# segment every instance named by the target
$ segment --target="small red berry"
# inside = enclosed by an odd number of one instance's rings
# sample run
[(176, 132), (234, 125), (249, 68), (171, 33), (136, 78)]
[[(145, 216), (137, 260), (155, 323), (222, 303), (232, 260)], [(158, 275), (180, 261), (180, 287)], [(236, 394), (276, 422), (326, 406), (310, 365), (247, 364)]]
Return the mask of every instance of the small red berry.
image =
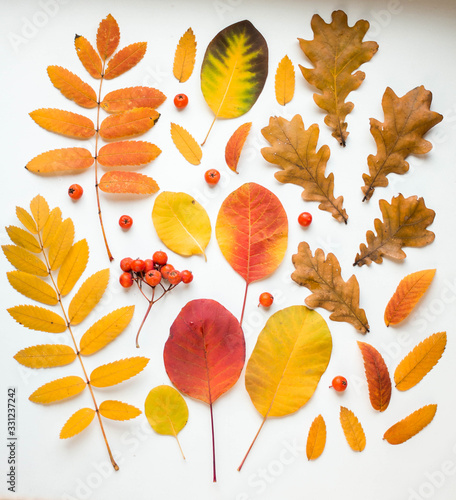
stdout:
[(181, 272), (181, 274), (182, 282), (186, 284), (190, 283), (193, 279), (193, 275), (191, 271), (187, 270), (185, 270)]
[(174, 104), (176, 107), (177, 108), (181, 109), (185, 108), (188, 104), (188, 97), (184, 94), (177, 94), (174, 99)]
[(122, 215), (119, 220), (119, 224), (121, 228), (125, 229), (129, 229), (132, 225), (133, 224), (133, 220), (130, 216), (126, 215)]
[(268, 292), (265, 292), (261, 294), (259, 298), (259, 305), (261, 305), (264, 307), (270, 307), (272, 304), (274, 299), (272, 295)]
[(174, 271), (174, 266), (170, 264), (167, 264), (163, 266), (160, 271), (163, 277), (163, 278), (168, 279), (169, 274), (173, 269)]
[(145, 280), (149, 285), (153, 287), (157, 286), (160, 283), (162, 276), (159, 270), (150, 270), (146, 273), (145, 278)]
[(333, 378), (331, 387), (329, 388), (333, 388), (338, 392), (342, 392), (346, 390), (348, 384), (346, 378), (342, 376), (337, 376)]
[(180, 272), (174, 269), (170, 271), (167, 278), (170, 284), (175, 285), (179, 284), (182, 281), (182, 277)]
[(167, 263), (168, 257), (166, 253), (162, 251), (156, 251), (153, 255), (152, 260), (153, 258), (154, 263), (160, 265), (164, 265)]
[(220, 173), (215, 169), (211, 169), (205, 172), (205, 180), (208, 184), (213, 185), (215, 185), (219, 182), (220, 178)]
[(151, 270), (154, 269), (154, 263), (152, 259), (146, 259), (144, 260), (145, 264), (145, 267), (144, 272), (146, 273)]
[(303, 227), (307, 227), (311, 224), (312, 220), (312, 215), (308, 212), (302, 212), (298, 217), (298, 223)]
[(133, 259), (129, 257), (125, 258), (120, 261), (120, 268), (123, 270), (121, 271), (127, 272), (131, 271), (131, 265), (133, 261)]
[(73, 200), (77, 200), (81, 198), (83, 194), (83, 188), (78, 184), (74, 184), (70, 186), (68, 190), (68, 194)]
[(133, 283), (133, 279), (130, 273), (129, 272), (125, 272), (121, 274), (119, 278), (119, 281), (122, 287), (127, 288), (131, 287)]
[(145, 267), (145, 261), (140, 259), (135, 259), (131, 264), (131, 268), (135, 273), (139, 273), (144, 271)]

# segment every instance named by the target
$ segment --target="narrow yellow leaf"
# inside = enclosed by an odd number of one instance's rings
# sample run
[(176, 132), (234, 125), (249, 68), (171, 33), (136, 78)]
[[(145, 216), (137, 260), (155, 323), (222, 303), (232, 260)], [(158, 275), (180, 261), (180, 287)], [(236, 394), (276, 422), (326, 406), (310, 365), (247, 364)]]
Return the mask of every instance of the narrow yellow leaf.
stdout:
[(21, 247), (32, 252), (37, 253), (41, 253), (41, 248), (36, 238), (31, 234), (27, 231), (21, 228), (14, 226), (7, 226), (6, 230), (12, 242)]
[(315, 460), (321, 455), (324, 450), (326, 442), (326, 425), (322, 415), (318, 415), (313, 421), (309, 430), (306, 447), (306, 453), (308, 460)]
[(19, 363), (30, 368), (49, 368), (67, 365), (73, 362), (76, 358), (76, 354), (74, 350), (71, 346), (60, 344), (43, 344), (33, 346), (20, 350), (14, 357)]
[(112, 341), (127, 327), (131, 320), (134, 312), (135, 306), (127, 306), (115, 310), (105, 316), (92, 325), (85, 333), (82, 337), (80, 343), (80, 353), (85, 356), (91, 355), (99, 351)]
[(184, 157), (188, 162), (194, 165), (198, 165), (201, 163), (202, 155), (202, 151), (200, 146), (189, 132), (181, 126), (171, 122), (171, 136), (173, 141), (175, 145), (179, 151)]
[(349, 445), (353, 451), (358, 451), (360, 452), (364, 450), (366, 442), (365, 434), (361, 425), (357, 418), (352, 411), (346, 408), (341, 406), (340, 411), (340, 420), (344, 433), (346, 439)]
[(89, 250), (87, 242), (84, 238), (73, 245), (67, 255), (59, 271), (57, 281), (57, 286), (60, 292), (61, 296), (67, 295), (72, 289), (83, 273), (87, 265), (89, 256)]
[(383, 437), (392, 445), (401, 444), (417, 434), (433, 420), (437, 409), (437, 404), (429, 404), (417, 410), (405, 418), (395, 424), (386, 431)]
[(30, 395), (29, 400), (35, 403), (44, 404), (49, 404), (75, 396), (84, 390), (87, 384), (80, 376), (67, 376), (48, 383), (40, 387)]
[(9, 262), (18, 270), (32, 274), (36, 276), (48, 276), (48, 272), (46, 266), (43, 261), (33, 254), (19, 246), (13, 245), (3, 245), (2, 249)]
[(16, 214), (19, 220), (24, 226), (28, 231), (34, 234), (37, 234), (38, 232), (36, 224), (31, 214), (21, 207), (16, 207)]
[(277, 102), (283, 106), (292, 100), (295, 89), (295, 73), (293, 64), (286, 54), (280, 62), (277, 69), (275, 77), (275, 93)]
[(403, 391), (410, 389), (420, 382), (424, 377), (437, 363), (440, 359), (445, 349), (447, 341), (447, 337), (446, 332), (438, 332), (427, 338), (419, 344), (400, 362), (395, 371), (394, 378), (397, 389)]
[(62, 213), (60, 208), (56, 207), (51, 211), (48, 219), (43, 228), (42, 235), (42, 243), (44, 248), (48, 248), (51, 244), (56, 235), (57, 230), (62, 223)]
[(72, 437), (76, 435), (88, 427), (93, 420), (95, 416), (95, 410), (88, 408), (82, 408), (74, 413), (67, 421), (61, 430), (60, 435), (60, 439), (66, 439)]
[(71, 219), (67, 217), (59, 226), (54, 237), (51, 242), (49, 249), (48, 259), (51, 270), (57, 270), (63, 263), (67, 255), (73, 244), (74, 236), (74, 225)]
[(138, 357), (127, 358), (103, 365), (93, 370), (90, 376), (90, 383), (95, 387), (107, 387), (115, 385), (124, 381), (136, 375), (142, 371), (149, 362), (148, 358), (137, 356)]
[(7, 273), (7, 278), (12, 287), (17, 291), (27, 297), (38, 302), (50, 305), (55, 305), (59, 302), (54, 288), (40, 278), (31, 274), (21, 271), (11, 271)]
[(106, 400), (101, 403), (99, 407), (100, 414), (104, 417), (113, 420), (122, 421), (129, 420), (135, 418), (141, 414), (142, 412), (136, 407), (120, 401), (110, 400)]
[(41, 195), (37, 195), (37, 196), (33, 198), (30, 204), (30, 208), (38, 229), (38, 231), (41, 231), (48, 219), (50, 213), (48, 204), (45, 199)]
[(54, 312), (42, 307), (29, 305), (18, 305), (20, 306), (15, 306), (8, 309), (9, 314), (20, 324), (29, 329), (51, 333), (62, 333), (67, 329), (67, 325), (64, 319)]
[(97, 272), (88, 278), (81, 286), (71, 301), (68, 309), (68, 313), (70, 324), (73, 325), (79, 324), (93, 309), (98, 304), (106, 289), (109, 279), (109, 269), (105, 269)]
[(173, 74), (178, 81), (182, 83), (189, 79), (194, 69), (196, 53), (196, 45), (197, 47), (195, 36), (191, 28), (189, 28), (180, 39), (175, 52), (173, 67)]

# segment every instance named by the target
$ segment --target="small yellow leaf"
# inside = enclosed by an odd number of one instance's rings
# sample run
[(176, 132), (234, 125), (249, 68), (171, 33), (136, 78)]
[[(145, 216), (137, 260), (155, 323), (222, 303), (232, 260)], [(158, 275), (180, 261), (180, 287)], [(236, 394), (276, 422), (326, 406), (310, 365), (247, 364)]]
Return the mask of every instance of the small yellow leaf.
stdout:
[(30, 368), (47, 368), (67, 365), (73, 362), (76, 358), (76, 354), (73, 348), (67, 345), (53, 344), (45, 344), (41, 345), (36, 345), (20, 350), (14, 357), (19, 363)]
[(324, 420), (322, 416), (318, 415), (314, 420), (309, 430), (306, 447), (306, 453), (308, 460), (315, 460), (321, 455), (324, 450), (326, 442), (326, 425)]
[(76, 435), (88, 427), (93, 420), (95, 416), (95, 410), (88, 408), (82, 408), (74, 413), (67, 421), (61, 430), (60, 435), (60, 439), (66, 439), (72, 437)]
[(56, 236), (57, 230), (62, 222), (62, 213), (60, 208), (56, 207), (50, 212), (49, 217), (43, 228), (42, 235), (42, 240), (43, 248), (48, 248), (51, 244), (55, 236)]
[(346, 439), (353, 451), (358, 451), (360, 452), (364, 450), (366, 444), (366, 440), (364, 432), (362, 427), (360, 423), (357, 418), (352, 411), (346, 408), (341, 406), (340, 411), (340, 420), (344, 433)]
[(179, 125), (171, 122), (171, 136), (173, 141), (175, 145), (179, 151), (184, 157), (188, 162), (194, 165), (198, 165), (201, 163), (202, 155), (202, 151), (200, 146), (188, 131)]
[(275, 93), (277, 102), (283, 106), (292, 100), (295, 89), (295, 73), (293, 64), (286, 54), (280, 62), (277, 69), (275, 77)]
[(32, 216), (24, 209), (20, 207), (16, 207), (16, 214), (19, 220), (24, 226), (28, 231), (34, 234), (37, 234), (38, 232), (35, 221), (34, 220)]
[(403, 443), (418, 433), (432, 421), (435, 415), (437, 408), (437, 404), (429, 404), (417, 410), (402, 420), (396, 423), (385, 432), (383, 439), (386, 439), (389, 443), (394, 445)]
[(105, 269), (97, 272), (85, 280), (71, 301), (68, 310), (68, 315), (71, 325), (79, 324), (93, 309), (98, 304), (106, 289), (109, 279), (109, 269)]
[(34, 330), (42, 331), (50, 333), (61, 333), (67, 330), (67, 325), (64, 319), (54, 312), (42, 307), (29, 305), (18, 305), (20, 306), (15, 306), (8, 309), (9, 314), (20, 324), (27, 328)]
[(191, 28), (189, 28), (180, 39), (175, 52), (173, 67), (173, 74), (178, 81), (182, 83), (189, 79), (194, 69), (196, 53), (196, 41), (195, 36)]
[(141, 372), (149, 362), (148, 358), (138, 356), (136, 357), (128, 358), (103, 365), (93, 370), (90, 376), (90, 383), (95, 387), (109, 387), (125, 381)]
[(2, 249), (9, 262), (18, 270), (38, 276), (48, 276), (48, 272), (46, 266), (43, 261), (33, 254), (19, 246), (13, 245), (3, 245)]
[(30, 395), (29, 400), (35, 403), (44, 404), (49, 404), (75, 396), (84, 390), (87, 384), (80, 376), (67, 376), (48, 383), (40, 387)]
[(57, 281), (57, 286), (60, 292), (61, 296), (67, 295), (72, 289), (83, 273), (88, 262), (89, 252), (87, 241), (84, 238), (73, 245), (67, 255), (59, 271)]
[(100, 414), (104, 417), (113, 420), (122, 421), (129, 420), (135, 418), (141, 414), (141, 411), (136, 407), (120, 401), (110, 400), (106, 400), (101, 403), (99, 407)]
[(51, 270), (57, 270), (63, 263), (67, 255), (73, 244), (74, 236), (74, 225), (71, 219), (67, 218), (60, 224), (50, 245), (48, 259)]
[(59, 302), (54, 288), (40, 278), (28, 273), (21, 271), (11, 271), (7, 273), (7, 277), (10, 284), (15, 290), (27, 297), (38, 302), (49, 305), (55, 305)]
[(45, 199), (41, 195), (37, 195), (37, 196), (33, 198), (30, 204), (30, 208), (34, 219), (36, 223), (38, 231), (41, 231), (46, 223), (49, 217), (50, 212), (49, 210), (49, 206)]
[(7, 226), (6, 230), (12, 242), (26, 249), (35, 253), (41, 253), (41, 248), (39, 243), (35, 237), (27, 231), (21, 228), (14, 226)]

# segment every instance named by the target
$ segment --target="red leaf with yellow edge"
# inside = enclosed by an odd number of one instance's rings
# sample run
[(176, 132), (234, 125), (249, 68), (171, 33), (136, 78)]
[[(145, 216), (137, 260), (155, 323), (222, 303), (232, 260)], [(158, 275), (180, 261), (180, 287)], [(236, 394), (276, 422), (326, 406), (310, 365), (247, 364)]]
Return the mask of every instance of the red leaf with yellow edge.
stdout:
[(118, 193), (141, 194), (147, 195), (156, 193), (159, 189), (158, 185), (153, 179), (145, 175), (134, 172), (114, 171), (116, 172), (108, 172), (104, 174), (100, 180), (99, 185), (100, 190), (107, 193)]
[(70, 71), (59, 66), (49, 66), (47, 69), (48, 75), (54, 86), (67, 98), (84, 108), (93, 108), (97, 107), (97, 97), (94, 89), (88, 84), (83, 81), (76, 75)]
[(148, 164), (156, 158), (161, 152), (160, 148), (151, 143), (143, 141), (122, 141), (104, 145), (99, 151), (97, 157), (98, 163), (106, 167), (113, 167), (133, 165), (135, 166)]
[(102, 59), (105, 60), (113, 54), (117, 48), (120, 41), (120, 30), (116, 20), (110, 13), (106, 18), (101, 21), (97, 31), (96, 42), (98, 51)]
[(107, 94), (101, 103), (101, 107), (106, 111), (110, 113), (116, 113), (142, 107), (151, 108), (155, 109), (159, 106), (166, 100), (166, 96), (160, 91), (154, 88), (138, 86), (115, 90)]
[(94, 123), (88, 118), (82, 115), (62, 110), (50, 108), (42, 108), (29, 113), (30, 117), (40, 126), (45, 129), (52, 132), (61, 134), (73, 138), (88, 139), (95, 135), (95, 130)]
[(126, 72), (139, 63), (144, 56), (147, 48), (147, 42), (138, 42), (127, 46), (115, 54), (109, 62), (104, 75), (105, 80), (110, 80), (115, 78)]
[(25, 167), (28, 171), (38, 174), (54, 174), (67, 173), (84, 170), (88, 168), (93, 164), (94, 160), (91, 152), (84, 148), (75, 148), (67, 148), (52, 150), (41, 154), (32, 159)]
[(75, 48), (78, 56), (80, 60), (84, 67), (93, 78), (100, 79), (102, 75), (102, 62), (99, 56), (93, 47), (90, 43), (85, 37), (76, 34), (75, 39)]
[(100, 136), (104, 139), (110, 140), (139, 135), (144, 133), (151, 129), (154, 126), (160, 115), (156, 110), (149, 108), (135, 108), (135, 109), (109, 116), (102, 121), (99, 131)]
[(225, 151), (225, 160), (227, 164), (230, 169), (237, 173), (237, 167), (240, 157), (243, 148), (248, 135), (251, 129), (252, 123), (248, 122), (240, 126), (233, 134), (230, 138), (226, 146)]

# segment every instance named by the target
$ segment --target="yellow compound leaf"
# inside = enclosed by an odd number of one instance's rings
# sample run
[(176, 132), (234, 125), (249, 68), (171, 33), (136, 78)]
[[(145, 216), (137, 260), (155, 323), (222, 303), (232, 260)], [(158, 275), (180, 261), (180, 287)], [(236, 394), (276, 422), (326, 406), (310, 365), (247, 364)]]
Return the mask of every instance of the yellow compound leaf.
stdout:
[(83, 321), (99, 302), (105, 291), (109, 280), (109, 269), (105, 269), (97, 272), (88, 278), (86, 279), (72, 299), (68, 308), (68, 316), (71, 325), (76, 325)]
[(67, 421), (61, 430), (60, 435), (60, 439), (65, 439), (70, 438), (78, 434), (90, 425), (93, 420), (95, 416), (95, 410), (88, 408), (82, 408), (74, 413)]
[(433, 420), (437, 409), (437, 404), (429, 404), (417, 410), (402, 420), (395, 424), (386, 431), (383, 437), (389, 443), (394, 445), (401, 444), (417, 434)]
[(33, 254), (19, 246), (13, 245), (3, 245), (2, 249), (9, 262), (17, 269), (24, 272), (43, 277), (48, 276), (48, 271), (43, 261)]
[(30, 395), (29, 400), (35, 403), (44, 404), (49, 404), (70, 398), (82, 392), (88, 384), (79, 376), (67, 376), (48, 383), (40, 387)]
[(37, 196), (33, 198), (30, 204), (30, 208), (37, 227), (38, 231), (41, 231), (44, 227), (49, 217), (50, 213), (49, 206), (45, 199), (41, 195), (37, 195)]
[(29, 161), (25, 168), (30, 172), (43, 175), (65, 173), (78, 172), (86, 169), (93, 165), (94, 159), (91, 152), (85, 148), (74, 147), (52, 150), (41, 154)]
[(420, 382), (439, 361), (445, 349), (447, 341), (447, 337), (446, 332), (438, 332), (427, 338), (419, 344), (400, 362), (395, 371), (394, 378), (397, 389), (403, 391), (410, 389)]
[(102, 108), (109, 113), (117, 113), (130, 110), (136, 108), (157, 108), (166, 100), (166, 96), (160, 91), (154, 88), (138, 86), (136, 87), (132, 87), (120, 89), (111, 92), (106, 95), (101, 103)]
[(149, 362), (148, 358), (138, 356), (136, 357), (128, 358), (103, 365), (93, 370), (90, 376), (90, 383), (95, 387), (109, 387), (120, 383), (133, 377), (142, 371)]
[(139, 63), (144, 56), (147, 48), (147, 42), (138, 42), (127, 46), (115, 54), (109, 62), (104, 74), (105, 80), (110, 80), (115, 78), (126, 72)]
[(99, 186), (100, 190), (107, 193), (128, 194), (135, 194), (148, 195), (156, 193), (159, 189), (159, 187), (155, 180), (143, 174), (127, 171), (106, 172), (101, 178), (99, 182)]
[(201, 163), (202, 155), (202, 151), (200, 146), (189, 132), (181, 126), (171, 122), (171, 137), (175, 145), (184, 158), (190, 163), (194, 165), (198, 165)]
[(49, 217), (46, 223), (43, 228), (42, 235), (42, 240), (43, 248), (48, 248), (51, 244), (57, 233), (57, 230), (62, 223), (62, 213), (60, 208), (56, 207), (50, 212)]
[(156, 199), (153, 207), (152, 216), (153, 223), (159, 237), (164, 244), (171, 250), (183, 256), (189, 256), (202, 253), (205, 257), (205, 249), (210, 241), (211, 233), (211, 223), (206, 211), (194, 198), (184, 192), (177, 193), (165, 191), (161, 193)]
[(58, 273), (57, 284), (61, 296), (67, 295), (72, 289), (83, 273), (87, 265), (89, 256), (89, 249), (86, 239), (79, 241), (72, 246), (67, 255)]
[(71, 219), (67, 217), (59, 226), (55, 234), (49, 247), (48, 259), (51, 270), (57, 270), (62, 265), (70, 250), (73, 244), (74, 236), (74, 225)]
[(114, 167), (135, 165), (135, 166), (148, 164), (156, 158), (161, 152), (160, 148), (153, 144), (145, 141), (122, 141), (108, 144), (102, 147), (99, 151), (97, 157), (98, 163), (106, 167)]
[(118, 139), (132, 136), (136, 136), (144, 133), (151, 129), (155, 124), (160, 116), (160, 115), (155, 109), (142, 107), (144, 108), (136, 108), (109, 116), (102, 121), (100, 128), (99, 133), (102, 138), (106, 140)]
[(173, 67), (173, 74), (178, 81), (182, 83), (189, 79), (193, 71), (195, 63), (197, 43), (192, 28), (189, 28), (180, 39), (175, 52)]
[(384, 318), (386, 326), (395, 325), (406, 319), (415, 307), (430, 285), (434, 277), (436, 269), (428, 269), (410, 274), (401, 280), (396, 290), (387, 305), (385, 311)]
[(252, 124), (251, 122), (247, 122), (239, 127), (233, 134), (228, 141), (225, 148), (225, 160), (229, 168), (233, 171), (237, 173), (237, 168), (241, 153), (248, 135), (250, 131)]
[(24, 366), (31, 368), (47, 368), (63, 366), (70, 364), (76, 359), (76, 354), (73, 348), (67, 345), (53, 344), (44, 344), (42, 345), (36, 345), (20, 350), (14, 357), (14, 359)]
[(50, 108), (42, 108), (29, 113), (29, 116), (40, 126), (48, 131), (64, 135), (71, 138), (86, 139), (93, 137), (95, 134), (95, 130), (94, 123), (88, 118), (82, 115), (62, 110)]
[(34, 234), (37, 234), (38, 232), (36, 224), (32, 216), (26, 210), (20, 207), (16, 207), (16, 215), (20, 221), (28, 231)]
[(306, 447), (306, 453), (308, 460), (315, 460), (321, 455), (324, 450), (326, 442), (326, 425), (324, 420), (322, 416), (318, 415), (314, 420), (309, 430)]
[(360, 452), (364, 450), (366, 444), (366, 440), (364, 431), (360, 423), (357, 418), (352, 411), (346, 408), (341, 406), (340, 411), (340, 420), (345, 437), (349, 445), (353, 451), (358, 451)]
[(86, 356), (91, 355), (100, 350), (112, 341), (127, 327), (131, 320), (134, 312), (135, 306), (127, 306), (115, 310), (105, 316), (92, 325), (85, 333), (82, 337), (80, 343), (80, 353)]
[(55, 305), (59, 302), (54, 288), (40, 278), (31, 274), (21, 271), (11, 271), (7, 273), (7, 277), (10, 284), (15, 290), (27, 297), (38, 302), (49, 305)]
[(95, 90), (89, 85), (81, 80), (78, 76), (66, 69), (59, 66), (48, 66), (47, 71), (50, 79), (54, 86), (67, 98), (73, 101), (80, 106), (88, 109), (97, 107), (97, 98)]
[(50, 333), (61, 333), (67, 330), (67, 325), (64, 319), (54, 312), (42, 307), (29, 305), (22, 305), (18, 306), (15, 306), (8, 309), (9, 314), (20, 324), (27, 328), (34, 330), (42, 331)]
[(10, 239), (17, 245), (27, 250), (31, 251), (35, 253), (41, 253), (41, 248), (39, 243), (35, 237), (27, 231), (21, 228), (14, 226), (9, 226), (5, 228)]
[(76, 35), (74, 40), (76, 52), (80, 60), (84, 67), (92, 77), (96, 79), (100, 79), (102, 75), (102, 68), (103, 66), (100, 57), (95, 50), (88, 40), (84, 36)]
[(295, 73), (293, 64), (286, 54), (280, 62), (277, 69), (275, 77), (275, 94), (277, 102), (281, 105), (284, 105), (291, 101), (294, 95), (295, 87)]
[(104, 417), (112, 420), (121, 421), (129, 420), (137, 417), (142, 413), (139, 409), (134, 406), (120, 401), (112, 400), (105, 400), (100, 404), (99, 408), (100, 414)]
[(98, 51), (101, 57), (104, 61), (110, 57), (114, 53), (118, 46), (120, 39), (120, 30), (117, 22), (111, 14), (108, 14), (108, 16), (100, 22), (97, 32), (96, 41)]

